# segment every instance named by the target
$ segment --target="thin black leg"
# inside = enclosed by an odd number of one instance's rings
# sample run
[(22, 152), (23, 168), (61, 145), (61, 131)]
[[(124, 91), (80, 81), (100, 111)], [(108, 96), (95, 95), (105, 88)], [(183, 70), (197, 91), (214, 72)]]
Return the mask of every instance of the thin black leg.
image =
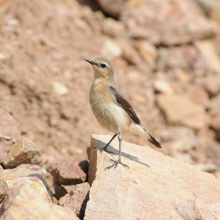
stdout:
[[(102, 150), (101, 148), (101, 153), (104, 149), (105, 152), (115, 154), (112, 152), (107, 150), (107, 148), (109, 145), (117, 135), (116, 133), (107, 144)], [(99, 148), (95, 147), (92, 151), (92, 153)]]

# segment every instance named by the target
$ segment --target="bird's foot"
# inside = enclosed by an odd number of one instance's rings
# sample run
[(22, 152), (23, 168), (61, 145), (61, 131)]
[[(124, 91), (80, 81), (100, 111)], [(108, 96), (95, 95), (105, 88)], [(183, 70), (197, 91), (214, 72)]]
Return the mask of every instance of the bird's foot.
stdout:
[[(104, 147), (105, 148), (103, 148), (99, 151), (102, 153), (104, 151), (110, 154), (114, 154), (114, 152), (106, 150), (108, 149)], [(95, 147), (92, 151), (92, 153), (97, 150), (98, 150), (98, 147)]]
[(129, 169), (129, 166), (125, 164), (118, 160), (109, 159), (111, 160), (108, 160), (113, 162), (113, 164), (105, 168), (106, 169), (104, 170), (109, 169), (113, 167), (116, 168), (118, 164), (120, 164)]

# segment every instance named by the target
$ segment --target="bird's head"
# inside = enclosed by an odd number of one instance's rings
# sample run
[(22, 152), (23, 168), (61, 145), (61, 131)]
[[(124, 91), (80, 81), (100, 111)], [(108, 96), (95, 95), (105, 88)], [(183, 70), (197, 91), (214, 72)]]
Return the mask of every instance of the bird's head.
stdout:
[(88, 62), (93, 66), (94, 72), (95, 79), (96, 78), (100, 78), (113, 79), (114, 77), (114, 69), (111, 63), (108, 61), (102, 58), (97, 58), (93, 60), (86, 59), (84, 60)]

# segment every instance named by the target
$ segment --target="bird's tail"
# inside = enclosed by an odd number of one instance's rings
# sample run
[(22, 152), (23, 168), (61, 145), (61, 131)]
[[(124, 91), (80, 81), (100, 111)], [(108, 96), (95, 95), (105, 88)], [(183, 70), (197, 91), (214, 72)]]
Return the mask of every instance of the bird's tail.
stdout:
[(148, 140), (155, 146), (159, 148), (162, 148), (161, 144), (153, 137), (144, 129), (142, 125), (138, 125), (136, 124), (133, 128), (132, 132), (141, 136), (146, 137), (146, 135), (148, 136)]
[(161, 144), (153, 137), (148, 133), (147, 133), (149, 137), (149, 139), (148, 140), (155, 146), (159, 148), (162, 148)]

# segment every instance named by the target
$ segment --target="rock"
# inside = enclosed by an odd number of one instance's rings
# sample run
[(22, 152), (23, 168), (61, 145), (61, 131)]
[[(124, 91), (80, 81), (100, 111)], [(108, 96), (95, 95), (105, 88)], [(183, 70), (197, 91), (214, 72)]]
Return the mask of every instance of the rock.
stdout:
[(196, 85), (203, 87), (208, 93), (210, 97), (216, 96), (219, 93), (220, 89), (220, 75), (214, 74), (213, 75), (209, 74), (203, 77), (199, 77), (195, 78), (195, 81), (194, 81)]
[(0, 180), (0, 203), (1, 203), (5, 196), (8, 190), (8, 185), (6, 181)]
[(17, 142), (19, 138), (19, 134), (17, 126), (17, 123), (13, 117), (8, 113), (2, 109), (0, 109), (0, 165), (2, 165), (4, 159), (7, 155), (10, 149), (11, 145), (12, 145)]
[(211, 8), (213, 9), (211, 10), (209, 15), (210, 19), (214, 20), (216, 22), (220, 25), (220, 12), (219, 14), (220, 6), (220, 2), (217, 0), (212, 0), (216, 2), (216, 3), (215, 7)]
[(158, 54), (156, 47), (152, 44), (145, 40), (137, 40), (135, 44), (143, 59), (143, 63), (144, 61), (152, 72), (156, 69)]
[(108, 57), (109, 60), (113, 60), (114, 59), (122, 56), (122, 50), (120, 46), (120, 45), (113, 41), (109, 39), (106, 39), (103, 43), (101, 50), (102, 56), (104, 57)]
[(173, 94), (173, 92), (174, 92), (172, 87), (171, 86), (166, 80), (159, 79), (155, 81), (153, 85), (156, 92), (159, 92), (165, 94)]
[(57, 94), (63, 96), (61, 95), (66, 95), (69, 91), (67, 87), (61, 83), (59, 82), (53, 82), (52, 87), (53, 85), (53, 91)]
[[(104, 170), (109, 164), (109, 160), (112, 156), (104, 152), (102, 155), (98, 150), (92, 154), (93, 147), (103, 148), (110, 138), (110, 136), (102, 136), (92, 135), (91, 146), (88, 150), (89, 152), (89, 181), (92, 185), (90, 191), (90, 200), (88, 201), (84, 220), (103, 219), (107, 220), (114, 219), (114, 220), (121, 219), (143, 219), (147, 220), (158, 219), (169, 219), (182, 220), (182, 216), (190, 213), (190, 217), (201, 215), (201, 219), (219, 219), (220, 213), (220, 180), (216, 179), (213, 175), (203, 172), (186, 163), (181, 163), (150, 148), (128, 143), (123, 140), (122, 149), (122, 162), (128, 165), (131, 169), (127, 169), (119, 164), (116, 169)], [(114, 159), (118, 159), (118, 140), (114, 140), (108, 149), (115, 153)], [(191, 204), (188, 200), (196, 202)], [(188, 204), (185, 208), (183, 204)], [(192, 218), (184, 218), (187, 219), (194, 219)]]
[(83, 183), (86, 179), (86, 175), (83, 171), (78, 165), (79, 163), (72, 159), (60, 159), (55, 162), (48, 164), (46, 168), (48, 172), (49, 172), (53, 175), (54, 179), (54, 182), (58, 182), (59, 184), (68, 185), (78, 184)]
[(113, 17), (118, 18), (125, 6), (126, 0), (96, 0), (98, 3), (103, 12)]
[(207, 93), (204, 88), (203, 88), (200, 86), (193, 86), (188, 89), (188, 93), (187, 95), (191, 101), (192, 101), (196, 104), (207, 107), (209, 103), (209, 98)]
[(22, 164), (13, 169), (7, 169), (3, 170), (2, 175), (1, 173), (1, 178), (14, 178), (28, 176), (34, 174), (39, 174), (43, 177), (46, 171), (41, 167), (37, 165), (27, 164)]
[(50, 202), (51, 202), (52, 198), (52, 194), (51, 193), (45, 186), (44, 182), (36, 176), (27, 176), (29, 177), (25, 177), (11, 178), (13, 179), (7, 178), (2, 178), (2, 180), (4, 180), (6, 182), (9, 189), (11, 188), (18, 183), (27, 184), (39, 195), (44, 199)]
[(42, 160), (41, 153), (39, 149), (30, 139), (24, 137), (20, 137), (22, 138), (17, 143), (12, 146), (7, 156), (4, 160), (3, 163), (5, 168), (13, 168), (21, 164), (27, 163), (32, 164), (42, 165)]
[(169, 127), (160, 132), (160, 137), (162, 142), (167, 146), (165, 149), (165, 151), (171, 155), (168, 151), (175, 151), (175, 150), (183, 152), (189, 152), (191, 149), (199, 147), (198, 146), (198, 142), (196, 138), (195, 132), (192, 129), (184, 127), (176, 126), (172, 127)]
[(14, 185), (9, 191), (7, 195), (1, 208), (1, 220), (16, 220), (18, 219), (27, 220), (31, 219), (36, 220), (40, 219), (55, 220), (67, 219), (76, 220), (78, 219), (75, 214), (71, 209), (63, 207), (49, 203), (42, 198), (43, 197), (33, 190), (29, 184), (25, 184), (21, 182)]
[[(84, 215), (85, 211), (85, 205), (88, 200), (89, 198), (89, 193), (90, 187), (88, 182), (85, 182), (85, 183), (74, 185), (76, 186), (72, 186), (72, 188), (69, 193), (60, 199), (58, 204), (62, 206), (68, 207), (72, 209), (76, 214), (76, 215), (80, 217), (81, 220)], [(87, 201), (85, 201), (86, 199)]]
[(218, 116), (214, 117), (211, 118), (210, 123), (210, 127), (214, 130), (216, 135), (216, 138), (219, 142), (220, 138), (220, 113)]
[(205, 163), (201, 164), (197, 164), (196, 167), (201, 170), (207, 172), (212, 173), (218, 170), (219, 167), (215, 164), (211, 163)]
[(193, 0), (198, 3), (204, 11), (205, 13), (209, 13), (215, 8), (216, 8), (218, 1), (219, 0)]
[(218, 95), (210, 100), (209, 111), (209, 112), (212, 116), (216, 116), (220, 115), (219, 106), (220, 108), (220, 94), (218, 94)]
[(195, 104), (187, 98), (183, 96), (174, 94), (172, 95), (159, 95), (157, 98), (158, 107), (164, 112), (167, 122), (170, 125), (181, 125), (197, 130), (202, 128), (206, 126), (208, 122), (208, 116), (205, 112), (205, 110), (203, 106), (197, 105)]
[(150, 0), (132, 10), (127, 9), (122, 12), (121, 19), (127, 26), (131, 37), (136, 38), (144, 38), (148, 40), (152, 43), (158, 46), (164, 45), (166, 46), (181, 45), (193, 42), (197, 39), (208, 39), (218, 34), (219, 28), (215, 23), (209, 20), (202, 16), (200, 8), (192, 1), (190, 0), (183, 1), (179, 0), (172, 1), (174, 0), (161, 0), (153, 1), (155, 0)]
[(212, 71), (220, 73), (220, 58), (216, 51), (212, 42), (213, 41), (208, 40), (204, 40), (202, 41), (196, 41), (195, 43), (196, 47), (201, 54), (207, 64)]
[(125, 33), (125, 28), (123, 24), (123, 23), (117, 21), (111, 18), (106, 18), (105, 20), (104, 18), (103, 25), (102, 29), (104, 34), (114, 38), (120, 37), (124, 35)]

